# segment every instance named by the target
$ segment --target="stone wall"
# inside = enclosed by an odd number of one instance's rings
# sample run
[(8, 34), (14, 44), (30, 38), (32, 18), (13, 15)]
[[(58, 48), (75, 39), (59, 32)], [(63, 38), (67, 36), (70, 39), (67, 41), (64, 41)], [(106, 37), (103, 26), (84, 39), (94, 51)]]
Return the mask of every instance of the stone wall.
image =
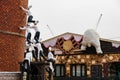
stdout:
[(0, 80), (20, 80), (20, 72), (0, 72)]

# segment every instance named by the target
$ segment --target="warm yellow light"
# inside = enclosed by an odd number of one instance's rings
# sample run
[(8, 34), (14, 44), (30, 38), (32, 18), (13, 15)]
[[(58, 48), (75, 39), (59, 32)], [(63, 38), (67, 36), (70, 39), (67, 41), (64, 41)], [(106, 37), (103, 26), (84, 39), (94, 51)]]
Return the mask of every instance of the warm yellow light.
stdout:
[(81, 62), (84, 63), (86, 61), (83, 59), (81, 59)]
[(109, 60), (112, 60), (113, 58), (113, 56), (109, 56)]
[(62, 59), (64, 59), (64, 56), (62, 56)]
[(95, 64), (96, 63), (95, 60), (92, 60), (92, 64)]
[(59, 63), (58, 59), (57, 61), (56, 59), (56, 63)]
[(70, 63), (71, 61), (69, 58), (67, 62)]
[(86, 55), (86, 58), (90, 58), (90, 56), (88, 55)]
[(104, 59), (101, 61), (105, 63), (106, 61), (106, 59)]
[(69, 71), (71, 69), (68, 67), (66, 67), (66, 70)]
[(78, 55), (77, 58), (80, 59), (81, 57), (82, 56)]
[(90, 71), (87, 71), (87, 75), (90, 75)]

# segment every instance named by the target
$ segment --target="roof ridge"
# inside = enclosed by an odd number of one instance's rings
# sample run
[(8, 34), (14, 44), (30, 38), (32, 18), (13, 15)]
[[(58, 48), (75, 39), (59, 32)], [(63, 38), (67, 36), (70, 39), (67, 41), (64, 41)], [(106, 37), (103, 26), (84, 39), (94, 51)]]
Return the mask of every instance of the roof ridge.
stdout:
[[(52, 37), (41, 42), (43, 42), (43, 43), (56, 38), (62, 36), (66, 34), (76, 35), (80, 36), (84, 36), (83, 35), (75, 33), (70, 32), (67, 32), (63, 33), (59, 35)], [(100, 38), (100, 40), (110, 42), (119, 43), (120, 45), (120, 41), (112, 40), (104, 38)]]

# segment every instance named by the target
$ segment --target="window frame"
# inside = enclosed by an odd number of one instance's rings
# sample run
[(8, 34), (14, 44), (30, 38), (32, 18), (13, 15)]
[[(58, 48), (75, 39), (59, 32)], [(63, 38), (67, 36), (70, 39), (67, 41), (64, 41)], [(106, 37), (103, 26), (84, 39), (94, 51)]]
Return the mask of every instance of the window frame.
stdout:
[[(70, 76), (73, 77), (85, 77), (87, 76), (87, 68), (86, 64), (70, 64)], [(78, 76), (77, 73), (77, 66), (78, 66), (80, 70), (79, 74), (80, 72), (80, 75)], [(73, 68), (75, 68), (75, 72), (73, 74)], [(82, 70), (84, 66), (84, 74)], [(76, 75), (73, 75), (74, 74)]]
[(102, 78), (102, 65), (98, 64), (96, 65), (91, 65), (91, 77), (97, 77)]
[[(65, 64), (55, 64), (55, 67), (54, 67), (54, 77), (65, 77), (66, 75), (65, 74), (66, 72)], [(57, 76), (56, 68), (58, 66), (60, 67), (60, 74), (59, 74), (60, 76)], [(62, 68), (63, 68), (63, 73), (62, 73)], [(62, 75), (63, 74), (63, 75)]]

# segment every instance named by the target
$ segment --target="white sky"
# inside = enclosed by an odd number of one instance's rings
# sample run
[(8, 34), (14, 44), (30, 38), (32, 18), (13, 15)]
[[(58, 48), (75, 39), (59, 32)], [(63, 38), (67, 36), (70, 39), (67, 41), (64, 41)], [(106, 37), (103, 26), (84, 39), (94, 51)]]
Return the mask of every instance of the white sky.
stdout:
[(46, 25), (50, 25), (49, 26), (54, 34), (54, 36), (59, 35), (66, 32), (70, 32), (79, 34), (83, 34), (85, 30), (91, 28), (95, 29), (96, 28), (96, 24), (101, 13), (103, 14), (102, 18), (101, 19), (99, 25), (97, 29), (97, 31), (99, 34), (101, 38), (111, 39), (115, 39), (120, 41), (120, 0), (29, 0), (29, 5), (32, 5), (32, 9), (31, 10), (32, 14), (34, 17), (34, 19), (39, 20), (39, 24), (41, 35), (42, 40), (45, 40), (50, 38), (53, 37), (53, 36), (50, 31)]

